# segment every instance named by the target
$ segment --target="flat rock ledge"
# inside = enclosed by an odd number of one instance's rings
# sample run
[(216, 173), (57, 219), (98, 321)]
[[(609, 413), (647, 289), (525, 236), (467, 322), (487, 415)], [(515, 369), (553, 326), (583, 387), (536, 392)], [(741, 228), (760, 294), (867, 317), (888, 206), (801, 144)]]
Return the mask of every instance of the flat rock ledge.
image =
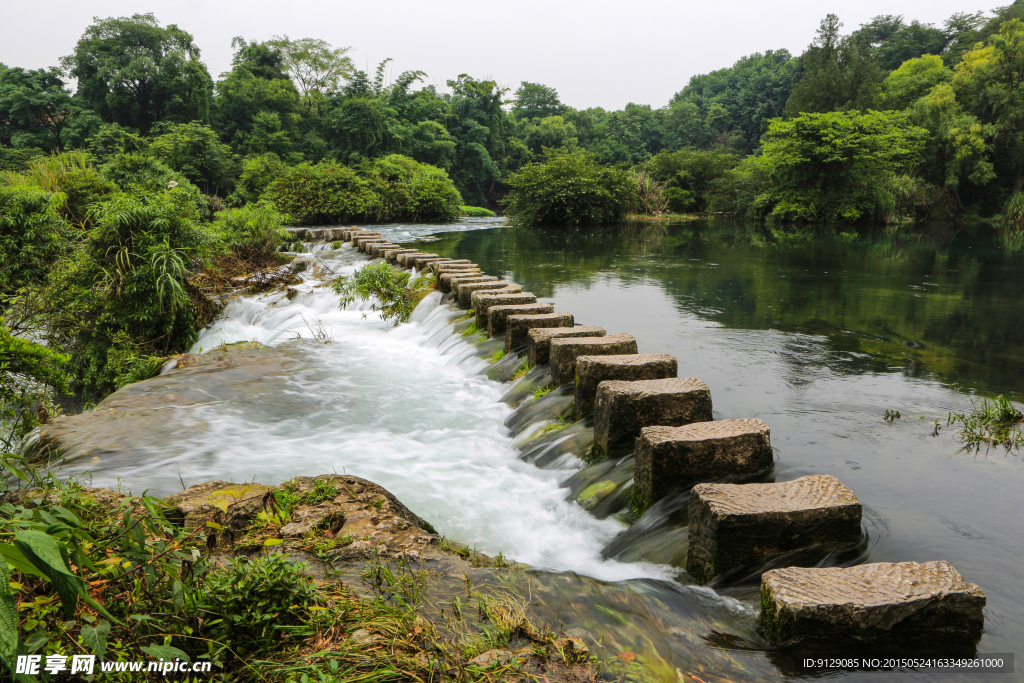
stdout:
[(764, 572), (761, 582), (761, 611), (757, 622), (766, 636), (775, 645), (788, 646), (807, 640), (865, 640), (894, 637), (930, 631), (977, 636), (983, 630), (986, 596), (978, 585), (968, 582), (946, 561), (875, 563), (846, 568), (784, 568)]
[(551, 341), (558, 338), (569, 337), (603, 337), (606, 333), (604, 328), (593, 326), (576, 326), (568, 327), (530, 329), (527, 334), (527, 354), (530, 365), (535, 367), (549, 362), (550, 356)]
[(637, 340), (630, 334), (615, 334), (596, 337), (559, 337), (551, 340), (549, 362), (551, 368), (553, 382), (557, 387), (575, 380), (576, 360), (581, 356), (637, 354)]
[(593, 411), (598, 386), (603, 380), (621, 380), (628, 381), (662, 379), (677, 377), (678, 365), (676, 358), (667, 354), (627, 354), (604, 356), (579, 356), (576, 365), (574, 402), (576, 419), (579, 419)]
[[(861, 538), (862, 505), (852, 490), (830, 475), (813, 475), (782, 483), (740, 485), (704, 483), (692, 487), (689, 507), (689, 537), (686, 568), (700, 583), (706, 583), (716, 576), (777, 554), (815, 546), (856, 544)], [(762, 446), (757, 437), (759, 431), (755, 425), (748, 430), (737, 425), (730, 444), (718, 445), (725, 455), (713, 452), (701, 454), (724, 465), (735, 454), (741, 467), (755, 467), (762, 462), (756, 453)], [(732, 422), (761, 422), (756, 419)]]
[(537, 298), (533, 293), (523, 292), (513, 294), (501, 293), (493, 294), (477, 291), (471, 297), (471, 307), (475, 312), (476, 323), (479, 330), (487, 330), (489, 322), (488, 312), (491, 308), (500, 305), (522, 305), (537, 304)]
[[(598, 387), (594, 411), (595, 442), (592, 454), (594, 459), (612, 455), (624, 455), (634, 448), (643, 428), (657, 426), (662, 429), (712, 420), (712, 405), (710, 388), (697, 378), (669, 378), (656, 380), (622, 381), (614, 380), (602, 382)], [(651, 432), (655, 436), (663, 432)]]
[(574, 316), (569, 313), (560, 312), (544, 313), (533, 313), (525, 314), (510, 312), (505, 320), (506, 341), (504, 350), (508, 353), (527, 347), (529, 330), (544, 328), (551, 328), (570, 329), (574, 327)]

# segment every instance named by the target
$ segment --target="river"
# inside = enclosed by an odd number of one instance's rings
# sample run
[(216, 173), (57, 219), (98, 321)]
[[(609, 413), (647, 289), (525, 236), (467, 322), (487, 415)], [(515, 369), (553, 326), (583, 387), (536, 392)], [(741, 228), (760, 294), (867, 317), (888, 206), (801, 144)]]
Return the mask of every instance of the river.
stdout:
[[(1024, 462), (1018, 453), (964, 451), (945, 422), (949, 411), (969, 411), (974, 395), (1000, 393), (1020, 402), (1024, 362), (1024, 258), (1007, 253), (986, 229), (939, 225), (927, 238), (786, 233), (724, 221), (647, 224), (587, 231), (509, 229), (500, 219), (469, 219), (447, 225), (373, 226), (393, 242), (479, 263), (485, 272), (513, 281), (586, 324), (635, 335), (641, 353), (670, 353), (678, 358), (680, 377), (699, 377), (711, 387), (716, 419), (757, 417), (769, 424), (776, 453), (775, 482), (812, 474), (833, 474), (854, 490), (864, 505), (867, 539), (856, 561), (946, 560), (987, 593), (986, 632), (976, 650), (981, 653), (1012, 653), (1024, 640), (1024, 505)], [(297, 368), (286, 377), (271, 377), (235, 400), (212, 400), (175, 419), (203, 422), (204, 429), (173, 444), (174, 455), (142, 463), (89, 466), (94, 482), (168, 491), (211, 478), (274, 484), (292, 476), (344, 472), (377, 481), (452, 539), (568, 577), (561, 595), (538, 586), (537, 604), (568, 627), (629, 631), (630, 649), (684, 673), (699, 671), (704, 680), (755, 680), (805, 676), (793, 657), (769, 651), (756, 632), (757, 581), (739, 581), (711, 589), (692, 586), (669, 563), (685, 546), (685, 527), (630, 536), (614, 515), (599, 519), (568, 500), (562, 483), (583, 465), (570, 457), (543, 468), (521, 460), (504, 424), (513, 410), (499, 400), (507, 389), (481, 375), (488, 363), (447, 329), (457, 315), (431, 295), (417, 310), (412, 323), (392, 328), (364, 305), (339, 311), (336, 295), (310, 278), (292, 300), (276, 294), (239, 299), (196, 341), (196, 352), (226, 342), (253, 340), (288, 348)], [(347, 247), (320, 253), (336, 274), (351, 274), (366, 258)], [(895, 680), (908, 672), (839, 672), (851, 680)], [(920, 671), (923, 680), (978, 680), (970, 676)], [(984, 680), (1022, 680), (1019, 674), (990, 674)], [(902, 417), (887, 423), (885, 410), (898, 410)], [(617, 613), (599, 624), (595, 613)]]

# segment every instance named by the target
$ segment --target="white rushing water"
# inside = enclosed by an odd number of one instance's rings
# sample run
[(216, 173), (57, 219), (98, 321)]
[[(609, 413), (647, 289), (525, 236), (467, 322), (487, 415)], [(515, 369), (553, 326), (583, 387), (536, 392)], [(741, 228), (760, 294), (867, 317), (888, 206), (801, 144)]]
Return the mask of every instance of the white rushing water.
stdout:
[[(506, 557), (545, 569), (577, 572), (605, 580), (670, 576), (670, 568), (602, 560), (600, 551), (624, 526), (615, 520), (598, 520), (565, 498), (566, 491), (558, 486), (567, 471), (542, 470), (520, 460), (503, 423), (511, 410), (498, 400), (507, 388), (476, 374), (487, 363), (468, 352), (469, 344), (444, 333), (454, 314), (433, 293), (417, 309), (411, 322), (394, 328), (363, 304), (340, 311), (337, 294), (311, 278), (299, 288), (304, 292), (290, 300), (279, 293), (238, 299), (199, 337), (194, 350), (211, 349), (220, 344), (253, 339), (267, 345), (293, 344), (303, 356), (302, 368), (288, 377), (282, 394), (267, 407), (213, 401), (200, 407), (201, 419), (211, 428), (175, 460), (187, 481), (214, 478), (275, 484), (294, 476), (339, 472), (363, 477), (384, 486), (446, 536), (490, 554), (503, 553)], [(338, 252), (320, 254), (337, 274), (348, 274), (364, 264), (362, 257), (347, 246)], [(292, 342), (298, 335), (312, 341), (315, 329), (330, 336), (330, 343)]]

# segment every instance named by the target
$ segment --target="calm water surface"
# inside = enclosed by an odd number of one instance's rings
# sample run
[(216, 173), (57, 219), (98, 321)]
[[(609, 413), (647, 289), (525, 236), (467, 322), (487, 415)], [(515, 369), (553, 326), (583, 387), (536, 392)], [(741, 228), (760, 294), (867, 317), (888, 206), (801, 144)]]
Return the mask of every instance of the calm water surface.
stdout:
[[(838, 234), (811, 238), (721, 221), (700, 221), (686, 224), (652, 224), (587, 232), (496, 228), (439, 233), (425, 239), (409, 233), (406, 242), (423, 250), (478, 262), (485, 272), (512, 280), (582, 323), (636, 336), (641, 353), (667, 352), (679, 358), (679, 375), (698, 377), (711, 386), (716, 419), (757, 417), (769, 424), (777, 453), (776, 482), (813, 474), (833, 474), (853, 489), (864, 504), (872, 535), (866, 562), (946, 560), (987, 592), (986, 632), (977, 650), (982, 653), (1015, 652), (1024, 657), (1024, 502), (1024, 457), (1001, 450), (965, 452), (945, 423), (949, 411), (969, 411), (973, 396), (1002, 393), (1019, 403), (1024, 395), (1024, 257), (1006, 253), (990, 230), (938, 225), (924, 237), (889, 238)], [(883, 418), (886, 409), (898, 410), (903, 418), (888, 424)], [(856, 674), (881, 681), (894, 673)], [(401, 240), (403, 230), (392, 228), (391, 237)]]

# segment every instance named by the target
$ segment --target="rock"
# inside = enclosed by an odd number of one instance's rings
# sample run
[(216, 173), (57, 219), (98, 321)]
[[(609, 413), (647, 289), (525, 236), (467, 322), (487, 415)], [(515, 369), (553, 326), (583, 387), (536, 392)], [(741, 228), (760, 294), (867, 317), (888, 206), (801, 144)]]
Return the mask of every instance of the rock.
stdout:
[[(505, 349), (507, 353), (527, 347), (529, 331), (535, 329), (545, 329), (556, 328), (568, 330), (574, 328), (574, 316), (569, 313), (533, 313), (523, 314), (510, 311), (505, 317), (505, 324), (506, 338)], [(548, 304), (535, 304), (535, 306), (545, 306)]]
[(389, 263), (393, 264), (397, 264), (398, 255), (415, 253), (418, 251), (414, 249), (405, 249), (399, 248), (397, 249), (385, 249), (381, 256)]
[(508, 665), (516, 658), (512, 651), (501, 649), (493, 649), (485, 652), (470, 660), (468, 664), (486, 668)]
[(466, 259), (449, 259), (447, 262), (431, 264), (429, 269), (436, 274), (440, 274), (441, 271), (446, 269), (453, 270), (476, 268), (477, 264), (472, 263)]
[[(850, 545), (861, 539), (862, 505), (852, 491), (831, 475), (813, 475), (782, 483), (740, 485), (704, 483), (692, 487), (689, 507), (689, 540), (686, 569), (701, 583), (735, 568), (782, 553), (825, 544)], [(767, 449), (767, 463), (771, 464), (771, 449), (767, 442), (767, 428), (738, 426), (716, 438), (710, 434), (683, 453), (683, 461), (671, 463), (686, 473), (684, 480), (703, 472), (750, 472), (766, 466), (763, 451)], [(705, 425), (717, 425), (712, 421), (678, 429), (696, 431)], [(692, 468), (693, 461), (715, 465)], [(758, 420), (734, 420), (734, 422), (762, 423)]]
[(655, 425), (666, 426), (677, 426), (712, 420), (712, 405), (710, 391), (706, 384), (695, 378), (670, 378), (658, 380), (628, 381), (606, 381), (599, 385), (595, 402), (594, 415), (595, 443), (592, 454), (595, 458), (628, 453), (644, 427)]
[(254, 483), (239, 484), (215, 480), (191, 486), (184, 491), (165, 497), (164, 502), (171, 508), (167, 517), (181, 519), (187, 528), (201, 526), (215, 517), (225, 520), (223, 524), (236, 528), (244, 528), (264, 507), (264, 498), (271, 491), (272, 487)]
[(968, 582), (947, 561), (874, 563), (847, 568), (784, 568), (764, 572), (761, 582), (761, 610), (758, 620), (761, 629), (772, 643), (788, 647), (803, 640), (860, 640), (880, 638), (890, 639), (911, 633), (926, 631), (979, 635), (983, 628), (986, 596), (979, 586)]
[(477, 328), (481, 330), (488, 330), (488, 312), (491, 307), (501, 305), (523, 305), (536, 303), (536, 296), (531, 293), (525, 292), (509, 294), (502, 291), (492, 294), (482, 291), (477, 291), (470, 296), (470, 307), (475, 311)]
[(386, 242), (372, 242), (368, 244), (367, 253), (376, 258), (380, 258), (383, 251), (389, 249), (397, 249), (401, 248), (400, 245), (384, 241)]
[[(733, 475), (750, 475), (763, 471), (772, 465), (774, 458), (770, 442), (770, 431), (767, 425), (758, 419), (735, 419), (731, 420), (686, 422), (682, 426), (659, 425), (655, 426), (643, 425), (635, 445), (637, 462), (636, 489), (651, 502), (676, 489), (694, 484), (714, 481)], [(709, 415), (711, 410), (702, 405), (702, 391), (688, 398), (698, 403), (695, 409)]]
[(415, 257), (441, 258), (438, 254), (431, 253), (429, 254), (420, 253), (419, 251), (409, 254), (400, 254), (398, 257), (398, 265), (406, 268), (410, 268), (409, 260)]
[(366, 645), (378, 642), (383, 640), (383, 637), (366, 629), (359, 629), (350, 633), (349, 637), (352, 643), (358, 645)]
[(450, 292), (457, 295), (457, 286), (462, 283), (489, 281), (497, 281), (498, 278), (481, 274), (474, 274), (444, 273), (439, 278), (439, 289), (444, 293)]
[(425, 271), (432, 263), (447, 263), (450, 259), (436, 255), (422, 254), (417, 254), (407, 258), (406, 267), (414, 267), (420, 271)]
[(481, 291), (501, 290), (505, 293), (517, 293), (521, 291), (520, 286), (515, 286), (503, 281), (495, 281), (491, 282), (478, 282), (472, 283), (460, 282), (455, 286), (458, 297), (457, 301), (460, 308), (467, 309), (471, 306), (471, 297), (474, 292)]
[(635, 338), (627, 333), (592, 337), (561, 337), (552, 339), (549, 359), (554, 385), (559, 386), (574, 381), (577, 358), (581, 356), (637, 354), (637, 346)]
[(608, 380), (647, 380), (673, 378), (677, 376), (678, 362), (673, 356), (666, 354), (628, 354), (605, 356), (580, 356), (576, 364), (574, 406), (577, 419), (593, 411), (598, 386), (600, 382)]
[(303, 257), (298, 257), (292, 261), (291, 266), (292, 273), (299, 273), (304, 272), (312, 265), (313, 261), (311, 258)]
[(352, 244), (357, 250), (365, 252), (365, 245), (369, 242), (388, 242), (377, 233), (363, 233), (352, 238)]
[(552, 314), (554, 310), (553, 305), (548, 303), (531, 303), (529, 304), (501, 304), (492, 306), (488, 309), (487, 328), (489, 336), (494, 336), (506, 330), (508, 317), (514, 315), (537, 315)]
[(545, 327), (530, 329), (527, 333), (527, 346), (528, 360), (531, 366), (535, 367), (540, 364), (548, 363), (550, 358), (550, 344), (552, 339), (566, 337), (599, 337), (605, 335), (605, 329), (594, 326), (576, 326), (572, 327), (561, 327), (553, 328)]

